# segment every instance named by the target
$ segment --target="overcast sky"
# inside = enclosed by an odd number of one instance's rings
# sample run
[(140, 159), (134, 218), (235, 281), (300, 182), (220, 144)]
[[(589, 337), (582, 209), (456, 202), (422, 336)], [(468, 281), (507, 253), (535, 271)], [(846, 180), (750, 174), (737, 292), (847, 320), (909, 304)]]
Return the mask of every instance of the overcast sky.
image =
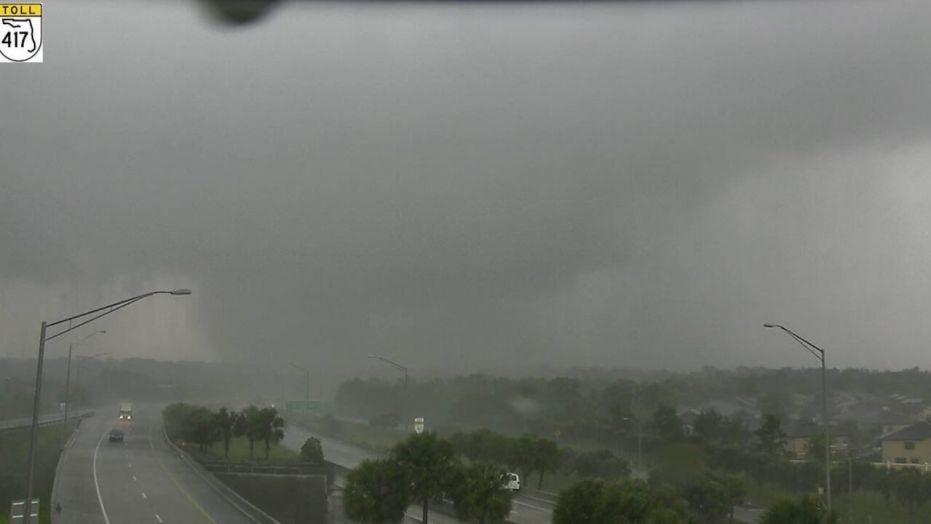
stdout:
[(286, 3), (257, 24), (236, 29), (209, 22), (200, 4), (170, 1), (47, 3), (43, 65), (0, 65), (3, 99), (0, 132), (0, 355), (34, 355), (40, 323), (154, 288), (192, 287), (192, 298), (157, 297), (98, 324), (111, 332), (91, 345), (116, 356), (304, 363), (326, 369), (370, 370), (366, 355), (378, 353), (419, 368), (459, 371), (544, 365), (692, 369), (705, 365), (815, 365), (789, 337), (762, 328), (763, 321), (782, 322), (827, 348), (832, 366), (931, 368), (931, 53), (931, 6), (926, 2), (703, 2), (610, 5)]

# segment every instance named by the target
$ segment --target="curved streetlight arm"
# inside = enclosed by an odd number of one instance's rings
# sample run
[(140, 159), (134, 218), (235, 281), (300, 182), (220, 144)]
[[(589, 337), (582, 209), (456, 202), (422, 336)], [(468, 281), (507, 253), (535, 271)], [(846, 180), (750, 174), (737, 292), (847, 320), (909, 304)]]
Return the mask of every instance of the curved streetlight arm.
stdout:
[(777, 324), (765, 323), (763, 327), (772, 328), (779, 328), (793, 338), (816, 358), (824, 362), (824, 350), (813, 343), (802, 337), (785, 326)]
[(376, 359), (384, 362), (400, 370), (405, 372), (407, 375), (408, 368), (398, 363), (386, 358), (380, 356), (374, 355), (370, 355), (369, 358), (372, 359)]
[[(134, 298), (124, 302), (117, 306), (110, 306), (110, 309), (94, 316), (62, 331), (50, 336), (46, 336), (45, 340), (49, 341), (58, 337), (81, 327), (102, 317), (108, 315), (137, 302), (153, 294), (148, 294), (143, 296)], [(65, 321), (59, 321), (54, 324), (57, 324)], [(53, 324), (48, 324), (47, 328)], [(86, 313), (84, 316), (91, 313)], [(99, 309), (95, 311), (100, 311)]]
[(106, 330), (99, 330), (101, 331), (96, 331), (89, 334), (84, 337), (77, 342), (72, 345), (75, 349), (81, 346), (85, 342), (94, 336), (100, 334), (106, 334)]
[(403, 372), (405, 388), (407, 387), (408, 381), (408, 375), (409, 371), (408, 368), (398, 363), (384, 357), (376, 355), (369, 355), (369, 359), (376, 359), (386, 363), (390, 365)]
[(46, 342), (100, 318), (148, 297), (159, 294), (184, 295), (191, 295), (190, 289), (177, 289), (173, 290), (163, 290), (150, 292), (126, 299), (63, 319), (45, 324), (47, 329), (63, 323), (68, 322), (97, 313), (101, 313), (92, 317), (53, 335), (45, 338)]
[(823, 360), (824, 351), (819, 348), (815, 347), (813, 348), (808, 341), (787, 329), (786, 327), (784, 331), (788, 334), (817, 359)]
[(403, 389), (401, 394), (398, 398), (398, 412), (403, 420), (406, 412), (404, 398), (408, 396), (408, 386), (409, 382), (408, 375), (408, 368), (396, 362), (381, 356), (375, 355), (369, 355), (368, 358), (379, 360), (403, 372), (404, 379), (403, 384)]

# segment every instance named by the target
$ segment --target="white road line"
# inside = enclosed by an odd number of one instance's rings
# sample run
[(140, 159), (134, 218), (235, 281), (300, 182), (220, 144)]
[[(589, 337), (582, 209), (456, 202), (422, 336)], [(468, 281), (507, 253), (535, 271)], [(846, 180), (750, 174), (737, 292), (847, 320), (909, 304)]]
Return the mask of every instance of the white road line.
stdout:
[(518, 500), (516, 498), (511, 501), (515, 504), (527, 507), (541, 511), (553, 511), (550, 509), (544, 508), (539, 506)]
[(105, 524), (110, 524), (110, 522), (102, 499), (98, 481), (97, 468), (97, 458), (100, 445), (103, 439), (108, 433), (108, 431), (104, 431), (96, 445), (93, 457), (93, 477), (96, 493)]
[(545, 504), (554, 504), (554, 501), (539, 497), (527, 494), (528, 493), (524, 493), (520, 495), (527, 499)]
[(128, 463), (128, 467), (131, 468), (132, 468), (132, 464), (130, 463)]
[(160, 523), (163, 523), (163, 521), (160, 516), (156, 513), (155, 516), (156, 520)]
[(132, 475), (132, 477), (133, 481), (137, 481), (137, 479), (136, 475)]
[(141, 494), (143, 498), (143, 499), (147, 499), (147, 496), (145, 492), (141, 492)]

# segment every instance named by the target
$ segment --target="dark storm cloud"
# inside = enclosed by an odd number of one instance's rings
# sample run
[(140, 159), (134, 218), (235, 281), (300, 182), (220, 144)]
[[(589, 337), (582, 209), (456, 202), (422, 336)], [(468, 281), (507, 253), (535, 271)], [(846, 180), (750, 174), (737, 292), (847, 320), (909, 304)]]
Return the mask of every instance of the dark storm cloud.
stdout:
[(33, 343), (33, 319), (154, 285), (196, 287), (192, 302), (150, 305), (113, 323), (115, 330), (146, 330), (146, 343), (124, 334), (120, 351), (135, 354), (313, 362), (340, 368), (353, 367), (375, 351), (431, 368), (516, 367), (522, 364), (629, 365), (682, 368), (710, 364), (804, 363), (786, 342), (758, 327), (763, 320), (785, 321), (828, 346), (845, 348), (837, 365), (926, 366), (919, 351), (930, 333), (915, 312), (927, 307), (926, 183), (919, 168), (927, 158), (931, 112), (926, 101), (931, 72), (927, 8), (919, 3), (873, 4), (445, 5), (294, 4), (245, 30), (219, 30), (199, 17), (196, 5), (141, 4), (106, 13), (116, 29), (106, 36), (94, 31), (90, 12), (60, 5), (69, 22), (49, 22), (46, 65), (2, 70), (5, 93), (32, 102), (5, 108), (5, 117), (22, 124), (0, 129), (0, 304), (8, 353)]

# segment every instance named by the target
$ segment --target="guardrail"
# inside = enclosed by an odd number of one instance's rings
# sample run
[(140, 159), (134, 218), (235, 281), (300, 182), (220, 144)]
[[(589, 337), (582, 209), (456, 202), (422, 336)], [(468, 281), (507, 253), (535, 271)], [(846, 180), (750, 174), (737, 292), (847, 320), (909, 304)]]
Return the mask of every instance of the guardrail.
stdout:
[(246, 473), (296, 475), (318, 475), (327, 477), (329, 482), (333, 476), (333, 468), (325, 463), (321, 464), (311, 463), (276, 464), (265, 464), (230, 462), (199, 462), (203, 467), (210, 472), (234, 473)]
[[(0, 432), (11, 431), (30, 428), (32, 423), (31, 419), (19, 419), (12, 421), (0, 421)], [(40, 427), (63, 423), (64, 419), (63, 415), (54, 415), (44, 417), (44, 419), (40, 418), (38, 425)], [(84, 411), (69, 416), (69, 420), (76, 420), (94, 415), (94, 411)]]
[(205, 468), (171, 440), (163, 430), (164, 439), (185, 463), (190, 467), (222, 497), (235, 507), (242, 514), (257, 524), (281, 524), (281, 523), (247, 500), (212, 474)]

